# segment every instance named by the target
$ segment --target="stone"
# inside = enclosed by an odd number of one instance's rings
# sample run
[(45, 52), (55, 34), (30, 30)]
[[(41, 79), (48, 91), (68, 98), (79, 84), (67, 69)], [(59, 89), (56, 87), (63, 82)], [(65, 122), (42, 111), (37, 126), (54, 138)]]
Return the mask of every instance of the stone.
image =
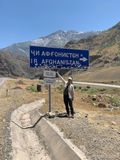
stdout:
[(3, 120), (4, 124), (6, 121), (4, 118)]
[(98, 107), (101, 108), (107, 108), (107, 105), (104, 103), (98, 103)]
[(110, 122), (113, 124), (111, 125), (115, 125), (118, 124), (114, 121)]
[(57, 115), (53, 112), (50, 112), (47, 114), (49, 118), (53, 118)]
[(97, 96), (95, 95), (93, 95), (92, 100), (95, 101), (97, 100)]
[(85, 118), (88, 118), (88, 114), (87, 115), (86, 113)]

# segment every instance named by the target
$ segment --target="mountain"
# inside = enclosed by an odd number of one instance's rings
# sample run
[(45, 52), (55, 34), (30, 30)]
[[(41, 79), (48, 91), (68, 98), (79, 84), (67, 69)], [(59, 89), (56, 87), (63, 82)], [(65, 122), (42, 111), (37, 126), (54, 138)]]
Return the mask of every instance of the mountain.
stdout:
[(26, 55), (22, 55), (14, 54), (10, 52), (8, 52), (0, 51), (0, 77), (18, 77), (35, 78), (40, 78), (42, 75), (41, 69), (37, 69), (31, 68), (29, 66), (29, 61), (27, 56)]
[(116, 66), (120, 66), (120, 22), (116, 24), (116, 25), (109, 29), (100, 33), (101, 34), (90, 37), (82, 39), (76, 42), (77, 41), (72, 41), (67, 43), (65, 46), (67, 48), (84, 49), (86, 49), (90, 51), (90, 55), (94, 57), (95, 56), (99, 57), (93, 61), (91, 65), (91, 66), (98, 67), (105, 67)]
[(82, 33), (84, 32), (69, 31), (65, 32), (65, 31), (60, 30), (56, 32), (44, 37), (41, 37), (32, 41), (25, 42), (19, 43), (14, 44), (3, 49), (3, 51), (8, 52), (10, 52), (14, 54), (23, 55), (29, 55), (29, 46), (32, 45), (42, 46), (53, 47), (60, 47), (60, 48), (64, 47), (67, 42), (72, 41), (77, 41), (81, 39), (86, 38), (90, 36), (93, 36), (100, 33), (98, 32), (88, 32)]
[(21, 76), (28, 77), (28, 65), (27, 67), (28, 62), (28, 58), (26, 56), (22, 55), (13, 54), (9, 52), (6, 52), (0, 51), (0, 76), (5, 76), (9, 77), (14, 76), (12, 77)]
[[(110, 67), (114, 67), (114, 76), (115, 78), (115, 73), (120, 75), (120, 72), (118, 68), (116, 73), (116, 66), (120, 66), (120, 22), (108, 30), (101, 32), (93, 32), (81, 33), (73, 31), (63, 32), (65, 31), (58, 31), (49, 35), (48, 36), (39, 38), (35, 40), (21, 43), (17, 43), (12, 45), (5, 48), (0, 51), (0, 75), (11, 76), (16, 76), (35, 77), (39, 77), (41, 71), (40, 69), (34, 70), (36, 69), (30, 69), (28, 60), (29, 48), (30, 45), (35, 45), (53, 47), (64, 47), (64, 44), (66, 48), (83, 49), (88, 49), (92, 58), (91, 61), (90, 68), (101, 68), (101, 67), (106, 68)], [(98, 71), (100, 70), (97, 70), (96, 75), (97, 78), (98, 76)], [(96, 70), (96, 69), (95, 70), (93, 69), (94, 74)], [(104, 73), (106, 74), (106, 69)]]
[(31, 41), (26, 42), (16, 43), (7, 47), (2, 49), (3, 52), (9, 52), (13, 54), (21, 55), (25, 55), (28, 56), (29, 48), (30, 44), (31, 46)]
[(28, 57), (29, 53), (29, 46), (32, 45), (44, 46), (53, 47), (64, 47), (64, 46), (67, 42), (72, 40), (77, 41), (83, 38), (86, 38), (90, 36), (98, 34), (98, 32), (93, 32), (81, 33), (73, 31), (69, 31), (65, 32), (60, 30), (45, 37), (43, 37), (36, 39), (32, 41), (23, 42), (21, 43), (17, 43), (0, 50), (0, 75), (3, 76), (14, 76), (14, 77), (18, 76), (29, 77), (29, 78), (40, 77), (41, 73), (41, 69), (33, 69), (29, 68), (29, 61)]
[(82, 32), (70, 31), (65, 32), (65, 31), (60, 30), (56, 32), (49, 35), (45, 37), (40, 38), (33, 41), (32, 42), (33, 45), (37, 45), (51, 47), (62, 47), (60, 48), (64, 47), (67, 42), (72, 41), (72, 40), (77, 41), (81, 39), (86, 38), (90, 36), (96, 35), (99, 32), (84, 32), (86, 33)]

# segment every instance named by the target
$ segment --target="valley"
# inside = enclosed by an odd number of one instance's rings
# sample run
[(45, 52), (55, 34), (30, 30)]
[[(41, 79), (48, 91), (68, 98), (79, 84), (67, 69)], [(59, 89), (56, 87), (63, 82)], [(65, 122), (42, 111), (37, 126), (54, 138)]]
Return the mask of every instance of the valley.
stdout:
[[(78, 149), (85, 154), (87, 160), (119, 160), (120, 142), (120, 88), (97, 86), (89, 84), (92, 83), (116, 85), (120, 86), (120, 22), (108, 30), (100, 32), (81, 33), (70, 31), (67, 32), (61, 31), (56, 32), (44, 37), (41, 37), (35, 40), (21, 43), (17, 43), (0, 50), (0, 105), (0, 156), (1, 160), (13, 160), (14, 155), (21, 156), (20, 152), (23, 152), (23, 158), (37, 160), (42, 158), (45, 159), (54, 155), (54, 147), (50, 144), (53, 150), (43, 141), (44, 137), (41, 133), (40, 124), (43, 117), (51, 124), (56, 125), (58, 129), (65, 139), (69, 139)], [(56, 83), (53, 84), (51, 88), (52, 98), (52, 111), (53, 117), (49, 117), (48, 101), (49, 103), (48, 92), (49, 87), (43, 82), (43, 73), (44, 69), (38, 68), (29, 68), (29, 49), (30, 45), (49, 47), (55, 47), (60, 48), (89, 50), (90, 54), (90, 66), (86, 68), (67, 70), (65, 69), (59, 70), (60, 74), (67, 80), (70, 75), (73, 79), (73, 81), (75, 92), (75, 98), (74, 102), (75, 114), (75, 118), (67, 118), (65, 111), (65, 107), (63, 101), (63, 85), (57, 76), (56, 79)], [(14, 129), (16, 121), (10, 127), (11, 114), (21, 107), (26, 111), (25, 115), (20, 111), (22, 113), (23, 119), (17, 117), (19, 121), (30, 121), (30, 115), (33, 121), (38, 115), (38, 120), (32, 128), (27, 128), (25, 132), (22, 127), (20, 129), (19, 125)], [(37, 101), (44, 99), (46, 100), (43, 106), (39, 108), (39, 111), (27, 112), (27, 106), (25, 109), (26, 104), (30, 110), (30, 107), (34, 101), (37, 105)], [(52, 66), (60, 63), (72, 65), (72, 62), (77, 63), (77, 61), (59, 61), (48, 59), (48, 61), (44, 60), (42, 62), (47, 64), (49, 60)], [(14, 140), (14, 136), (11, 137), (11, 132), (15, 134), (16, 139), (20, 136), (24, 145), (22, 146), (21, 141), (18, 145)], [(71, 54), (64, 53), (65, 57), (71, 57)], [(37, 91), (37, 85), (40, 85), (41, 91)], [(64, 55), (54, 53), (56, 57)], [(52, 141), (52, 138), (47, 135), (48, 139)], [(74, 54), (72, 58), (76, 58), (77, 54)], [(43, 53), (43, 55), (48, 55), (51, 53)], [(33, 137), (31, 145), (31, 141), (30, 135)], [(35, 150), (34, 145), (38, 147)], [(76, 81), (79, 83), (74, 83)], [(85, 85), (81, 83), (86, 83)], [(19, 136), (16, 134), (19, 133)]]

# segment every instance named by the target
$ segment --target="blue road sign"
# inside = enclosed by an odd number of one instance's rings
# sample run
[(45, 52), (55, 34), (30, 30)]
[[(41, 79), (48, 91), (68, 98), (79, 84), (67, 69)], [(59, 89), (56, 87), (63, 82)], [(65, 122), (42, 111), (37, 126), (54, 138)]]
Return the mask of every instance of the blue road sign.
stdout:
[(88, 67), (89, 65), (89, 51), (87, 50), (76, 50), (72, 49), (54, 48), (42, 47), (34, 46), (30, 46), (30, 67), (38, 68), (36, 67), (55, 69), (69, 69), (78, 68)]

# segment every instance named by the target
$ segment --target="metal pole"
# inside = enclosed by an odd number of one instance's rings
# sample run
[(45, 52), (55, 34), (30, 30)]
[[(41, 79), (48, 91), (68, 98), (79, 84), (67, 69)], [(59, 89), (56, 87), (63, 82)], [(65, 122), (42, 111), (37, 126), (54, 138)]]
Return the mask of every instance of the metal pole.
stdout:
[(71, 76), (73, 80), (73, 70), (71, 70)]
[(49, 112), (51, 112), (51, 85), (49, 83)]

